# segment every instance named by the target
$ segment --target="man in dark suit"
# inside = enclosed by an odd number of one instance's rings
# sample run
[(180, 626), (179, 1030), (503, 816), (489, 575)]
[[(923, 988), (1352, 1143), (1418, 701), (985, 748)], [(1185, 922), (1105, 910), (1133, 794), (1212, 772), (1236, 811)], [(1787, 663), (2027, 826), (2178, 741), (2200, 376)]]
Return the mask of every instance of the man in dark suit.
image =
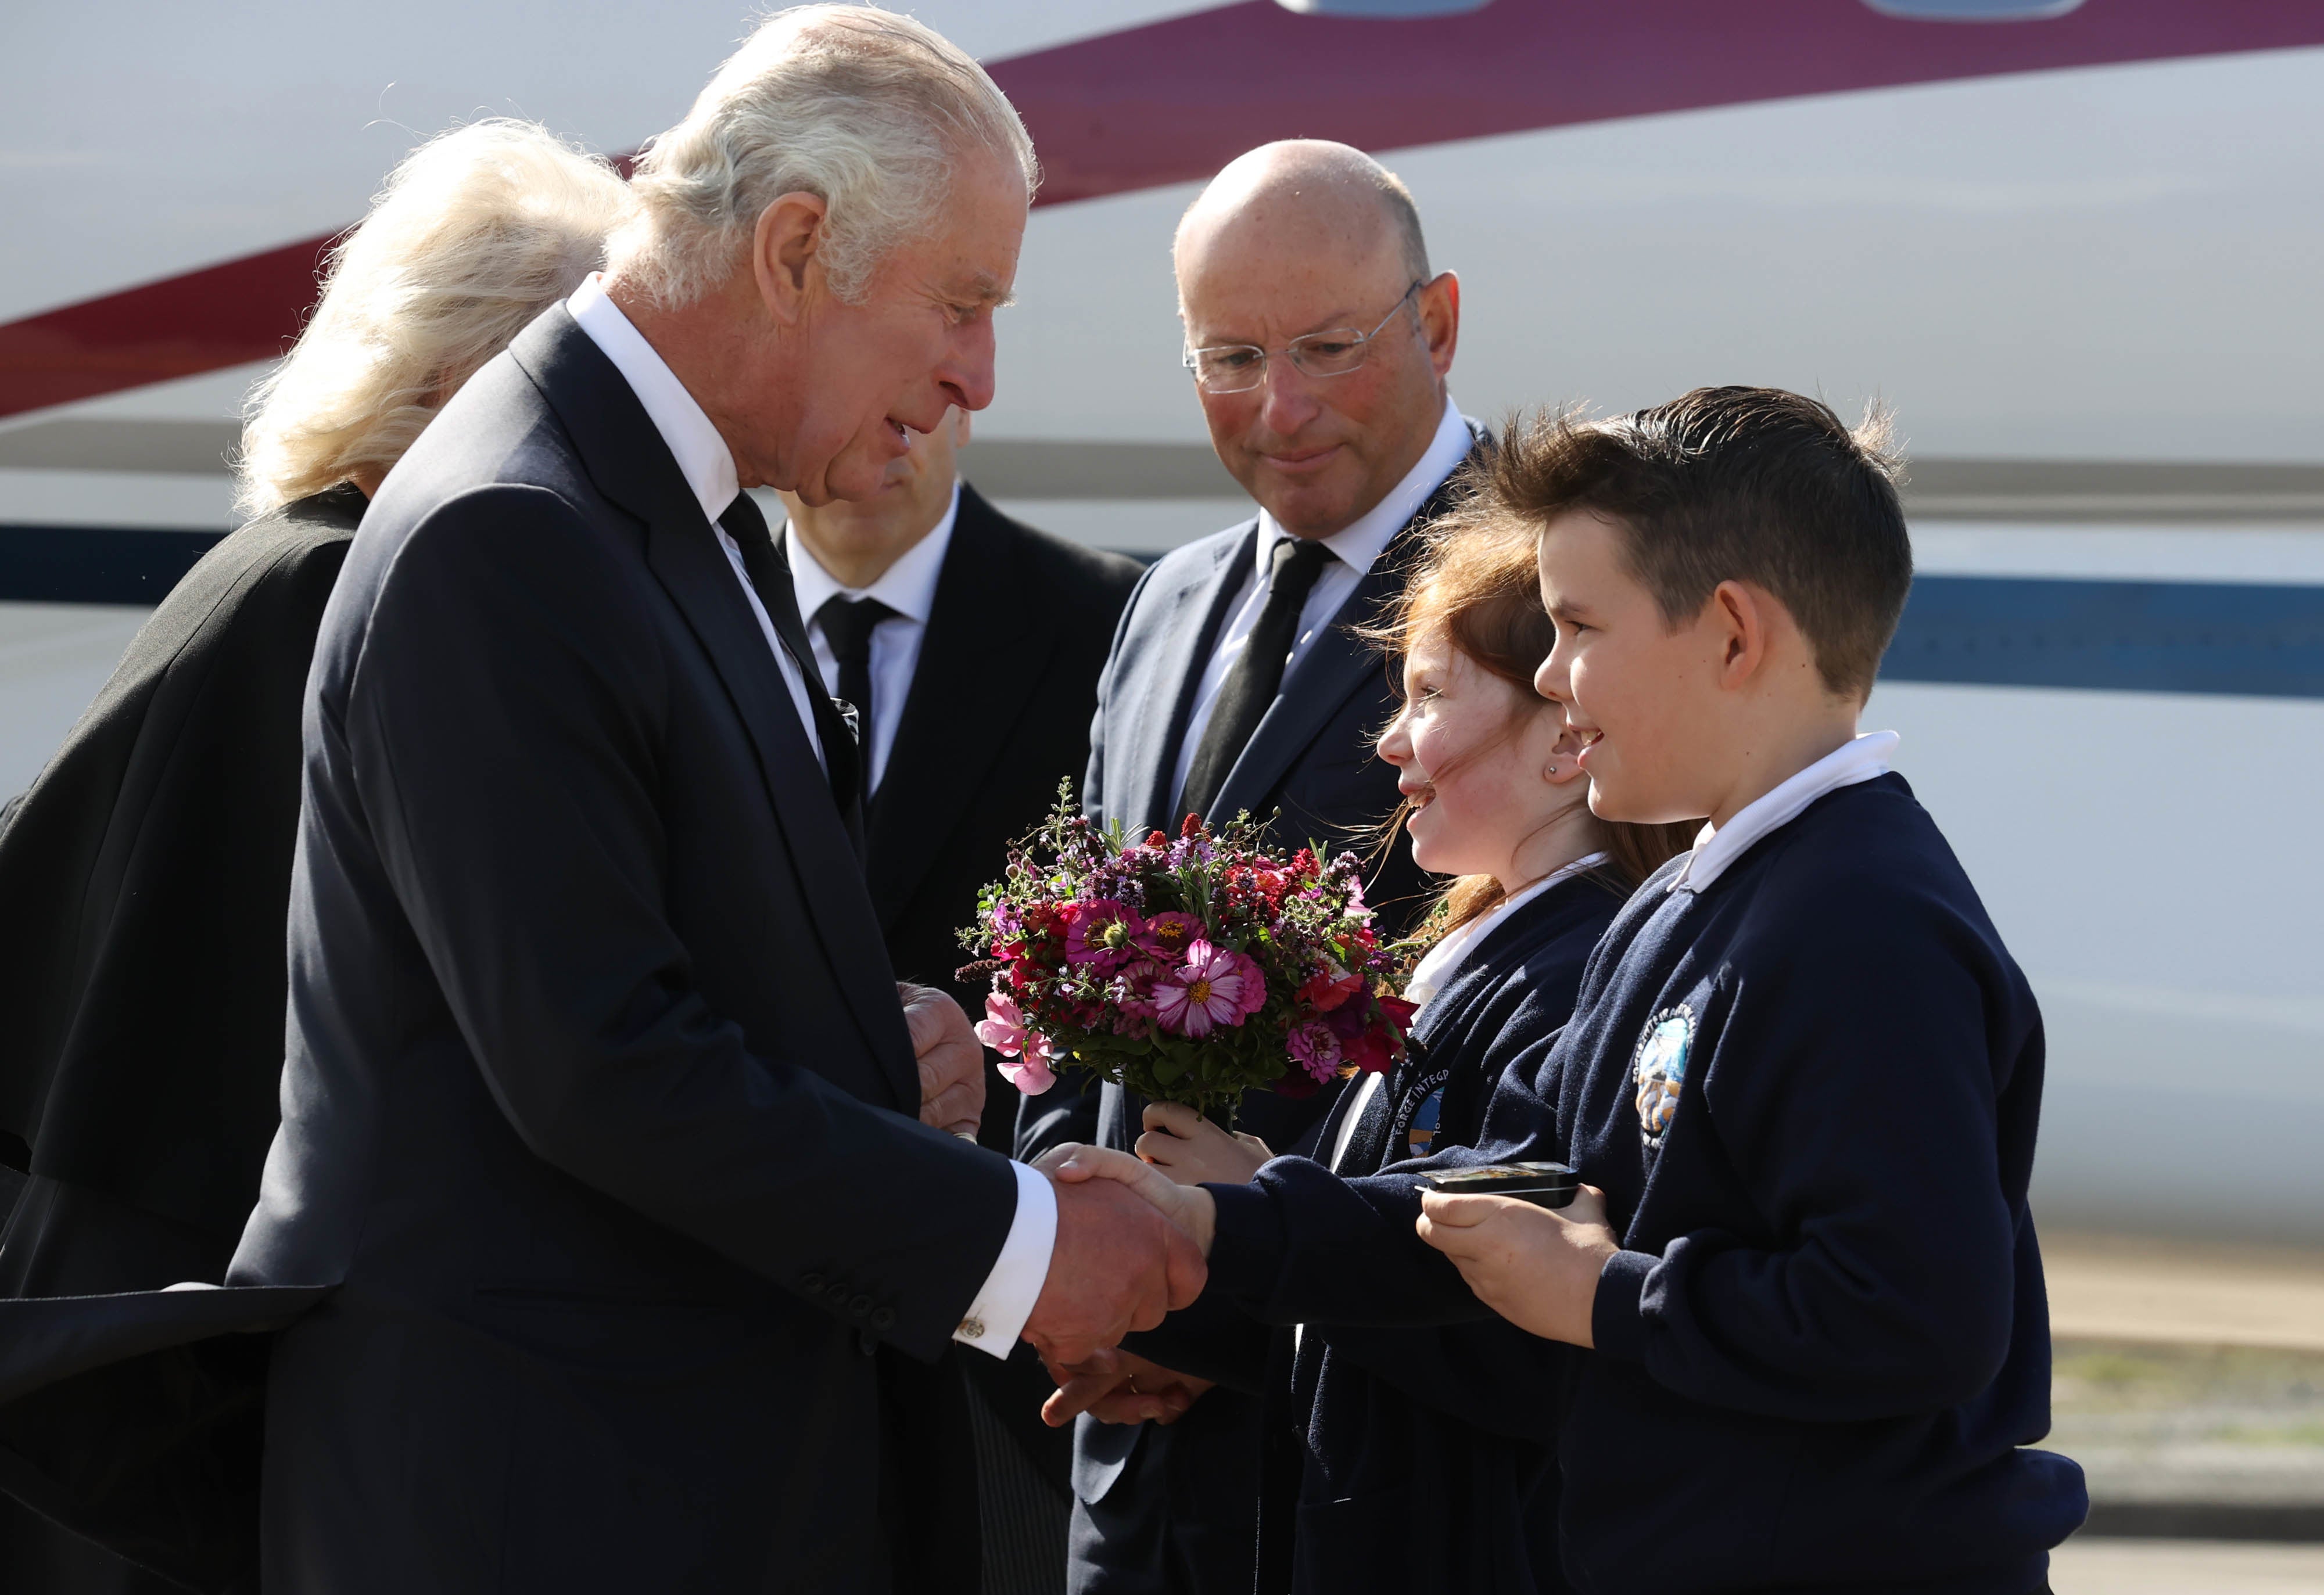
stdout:
[[(890, 960), (899, 978), (947, 990), (973, 1011), (984, 989), (953, 980), (964, 958), (957, 931), (973, 917), (979, 890), (1002, 874), (1007, 847), (1054, 804), (1060, 779), (1084, 770), (1095, 687), (1118, 617), (1141, 570), (1138, 563), (1041, 532), (997, 512), (958, 472), (958, 451), (969, 442), (970, 415), (955, 409), (942, 426), (917, 438), (874, 497), (812, 506), (788, 493), (783, 545), (824, 686), (857, 709), (866, 764), (867, 878)], [(1038, 1357), (1023, 1345), (1009, 1360), (949, 1356), (936, 1374), (966, 1374), (976, 1492), (981, 1510), (983, 1595), (1042, 1595), (1063, 1589), (1071, 1436), (1041, 1424), (1038, 1410), (1049, 1387)], [(981, 1143), (1006, 1154), (1010, 1149), (1019, 1094), (988, 1054)]]
[(974, 62), (925, 28), (881, 12), (784, 13), (755, 34), (640, 166), (640, 219), (568, 305), (551, 309), (457, 393), (374, 499), (325, 616), (307, 704), (307, 783), (290, 904), (290, 1002), (282, 1124), (228, 1284), (338, 1287), (276, 1344), (267, 1403), (263, 1582), (298, 1590), (918, 1589), (946, 1548), (921, 1543), (878, 1366), (896, 1351), (930, 1360), (956, 1340), (998, 1353), (1022, 1332), (1050, 1355), (1084, 1357), (1199, 1290), (1200, 1259), (1168, 1223), (1065, 1187), (935, 1127), (973, 1122), (982, 1062), (957, 1005), (934, 992), (900, 1001), (858, 864), (858, 756), (849, 725), (821, 690), (779, 553), (742, 487), (786, 487), (811, 503), (873, 493), (911, 437), (992, 397), (992, 312), (1012, 281), (1034, 165), (1016, 116)]
[[(1255, 149), (1223, 169), (1182, 219), (1174, 250), (1190, 368), (1219, 458), (1261, 505), (1257, 519), (1171, 552), (1148, 572), (1124, 615), (1102, 682), (1084, 799), (1091, 815), (1141, 834), (1194, 812), (1214, 823), (1243, 811), (1268, 817), (1273, 844), (1366, 845), (1398, 803), (1397, 771), (1374, 757), (1372, 740), (1396, 712), (1388, 675), (1378, 652), (1354, 632), (1395, 597), (1422, 530), (1450, 501), (1452, 475), (1478, 443), (1445, 389), (1457, 340), (1460, 289), (1452, 273), (1432, 274), (1409, 192), (1378, 163), (1345, 145), (1299, 140)], [(1146, 1424), (1076, 1420), (1071, 1588), (1091, 1595), (1249, 1589), (1253, 1576), (1259, 1441), (1256, 1392), (1236, 1392), (1125, 1358), (1111, 1360), (1136, 1393), (1100, 1405), (1105, 1415), (1159, 1415)], [(1140, 1133), (1143, 1104), (1111, 1085), (1028, 1101), (1019, 1117), (1020, 1152), (1029, 1158), (1073, 1139), (1129, 1150)], [(1302, 1148), (1333, 1100), (1327, 1091), (1304, 1102), (1248, 1093), (1236, 1122), (1279, 1152)], [(1391, 929), (1401, 929), (1417, 906), (1423, 881), (1401, 838), (1374, 869), (1367, 893)]]

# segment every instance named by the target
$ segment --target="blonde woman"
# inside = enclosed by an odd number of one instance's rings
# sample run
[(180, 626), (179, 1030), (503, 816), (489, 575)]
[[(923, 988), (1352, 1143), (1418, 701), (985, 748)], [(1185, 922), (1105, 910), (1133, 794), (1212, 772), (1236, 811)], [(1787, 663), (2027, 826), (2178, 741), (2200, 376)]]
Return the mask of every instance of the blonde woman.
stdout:
[(134, 638), (116, 672), (0, 831), (0, 1157), (32, 1173), (0, 1243), (0, 1295), (99, 1294), (221, 1278), (256, 1192), (272, 1131), (284, 1033), (286, 899), (300, 797), (301, 696), (322, 612), (370, 495), (454, 391), (603, 261), (606, 235), (627, 214), (628, 192), (614, 171), (529, 124), (493, 120), (451, 131), (415, 151), (393, 171), (364, 223), (335, 249), (314, 318), (286, 361), (254, 394), (239, 466), (239, 504), (252, 518), (194, 567)]

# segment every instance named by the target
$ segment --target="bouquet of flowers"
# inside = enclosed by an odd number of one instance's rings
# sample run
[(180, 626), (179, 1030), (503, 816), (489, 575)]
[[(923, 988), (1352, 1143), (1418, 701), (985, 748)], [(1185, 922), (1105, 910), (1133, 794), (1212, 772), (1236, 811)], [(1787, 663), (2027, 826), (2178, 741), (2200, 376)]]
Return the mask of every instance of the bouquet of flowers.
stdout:
[(1083, 1066), (1147, 1098), (1230, 1111), (1245, 1089), (1266, 1087), (1299, 1098), (1346, 1071), (1386, 1072), (1402, 1056), (1412, 1008), (1387, 989), (1393, 952), (1379, 945), (1354, 855), (1304, 847), (1286, 860), (1259, 851), (1259, 828), (1246, 815), (1212, 833), (1190, 815), (1176, 839), (1157, 830), (1135, 844), (1087, 820), (1073, 805), (1068, 782), (1053, 814), (1010, 853), (1005, 878), (981, 894), (979, 924), (961, 933), (964, 945), (988, 959), (961, 973), (992, 974), (978, 1036), (1004, 1057), (1003, 1073), (1028, 1095), (1047, 1091), (1059, 1066)]

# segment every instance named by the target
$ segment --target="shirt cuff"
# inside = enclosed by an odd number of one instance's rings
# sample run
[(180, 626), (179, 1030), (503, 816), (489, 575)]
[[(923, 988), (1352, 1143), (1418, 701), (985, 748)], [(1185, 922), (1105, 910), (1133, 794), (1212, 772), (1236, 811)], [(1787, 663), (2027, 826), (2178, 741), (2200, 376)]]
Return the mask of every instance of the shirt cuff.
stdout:
[(1056, 1241), (1057, 1211), (1055, 1192), (1047, 1177), (1023, 1163), (1010, 1162), (1018, 1184), (1018, 1198), (1010, 1229), (993, 1266), (953, 1335), (954, 1340), (1005, 1360), (1021, 1333), (1045, 1284)]
[(1663, 1259), (1650, 1253), (1624, 1250), (1610, 1255), (1602, 1268), (1591, 1310), (1591, 1334), (1595, 1351), (1631, 1361), (1643, 1361), (1646, 1352), (1643, 1302), (1649, 1274)]

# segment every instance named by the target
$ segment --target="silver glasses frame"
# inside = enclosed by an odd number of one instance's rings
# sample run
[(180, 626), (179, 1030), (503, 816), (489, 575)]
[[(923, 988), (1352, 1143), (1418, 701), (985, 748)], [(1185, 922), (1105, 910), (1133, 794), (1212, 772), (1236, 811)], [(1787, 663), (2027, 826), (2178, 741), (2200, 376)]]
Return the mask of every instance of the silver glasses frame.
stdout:
[[(1369, 333), (1343, 327), (1323, 329), (1292, 339), (1277, 351), (1251, 344), (1222, 344), (1185, 350), (1182, 355), (1182, 366), (1194, 377), (1200, 391), (1219, 396), (1251, 392), (1264, 383), (1268, 361), (1277, 354), (1288, 357), (1296, 369), (1314, 381), (1349, 373), (1361, 367), (1369, 358), (1369, 346), (1410, 304), (1427, 282), (1416, 278), (1388, 313)], [(1204, 356), (1239, 351), (1254, 352), (1259, 358), (1250, 367), (1250, 380), (1242, 385), (1225, 389), (1204, 383), (1199, 365)], [(1301, 357), (1307, 346), (1321, 341), (1352, 344), (1358, 352), (1352, 364), (1335, 371), (1311, 370)]]

